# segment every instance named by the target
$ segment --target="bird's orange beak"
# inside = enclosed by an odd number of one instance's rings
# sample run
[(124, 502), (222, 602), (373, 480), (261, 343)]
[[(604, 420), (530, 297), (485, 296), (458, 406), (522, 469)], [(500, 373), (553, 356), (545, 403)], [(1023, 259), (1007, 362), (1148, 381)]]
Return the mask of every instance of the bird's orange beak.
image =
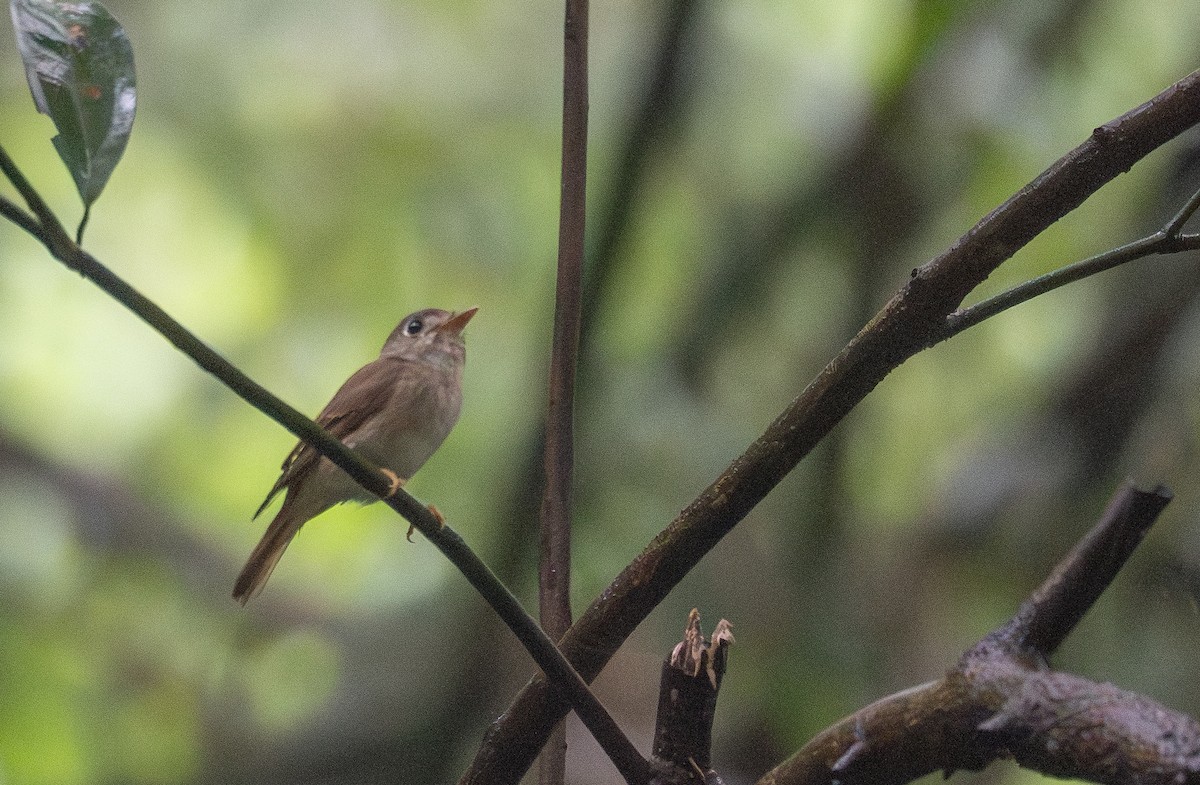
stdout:
[(459, 313), (458, 312), (436, 329), (440, 332), (456, 335), (460, 334), (467, 324), (478, 310), (478, 307), (473, 307)]

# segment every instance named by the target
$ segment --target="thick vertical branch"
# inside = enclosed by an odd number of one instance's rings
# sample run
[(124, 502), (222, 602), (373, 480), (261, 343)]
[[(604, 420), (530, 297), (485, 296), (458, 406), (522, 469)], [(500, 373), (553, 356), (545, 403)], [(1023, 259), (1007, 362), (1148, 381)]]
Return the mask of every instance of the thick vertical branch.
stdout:
[[(553, 640), (560, 639), (572, 622), (570, 603), (570, 535), (573, 468), (573, 404), (580, 329), (581, 289), (585, 233), (588, 98), (587, 56), (588, 0), (567, 0), (564, 27), (563, 126), (560, 221), (555, 310), (544, 462), (546, 481), (541, 510), (541, 535), (539, 590), (541, 624)], [(544, 785), (557, 785), (565, 780), (565, 735), (561, 723), (548, 743), (542, 759), (541, 780)]]
[(570, 625), (569, 588), (569, 532), (573, 459), (573, 405), (578, 342), (580, 329), (581, 274), (584, 249), (587, 112), (587, 0), (568, 0), (565, 27), (565, 48), (562, 187), (554, 333), (550, 373), (550, 390), (544, 466), (547, 480), (542, 503), (541, 615), (543, 625), (552, 638), (560, 637)]

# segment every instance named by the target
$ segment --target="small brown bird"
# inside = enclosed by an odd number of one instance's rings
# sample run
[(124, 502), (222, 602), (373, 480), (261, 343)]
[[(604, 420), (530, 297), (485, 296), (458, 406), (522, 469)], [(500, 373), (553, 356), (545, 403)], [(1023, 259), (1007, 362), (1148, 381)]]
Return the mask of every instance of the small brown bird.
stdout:
[[(424, 464), (448, 435), (459, 417), (465, 348), (462, 331), (478, 309), (471, 308), (460, 313), (428, 308), (405, 317), (389, 336), (377, 359), (358, 370), (346, 381), (316, 418), (316, 422), (349, 447), (354, 448), (393, 477), (393, 493)], [(283, 462), (281, 475), (256, 513), (256, 518), (282, 489), (287, 491), (282, 506), (236, 580), (232, 596), (243, 605), (261, 590), (283, 553), (304, 523), (337, 504), (352, 500), (367, 503), (378, 500), (341, 470), (302, 440)]]

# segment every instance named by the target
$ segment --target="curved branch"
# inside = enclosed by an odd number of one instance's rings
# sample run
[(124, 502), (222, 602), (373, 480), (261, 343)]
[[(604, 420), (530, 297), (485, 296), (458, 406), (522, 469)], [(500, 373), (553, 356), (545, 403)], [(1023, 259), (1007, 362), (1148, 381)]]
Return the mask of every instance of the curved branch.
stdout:
[[(561, 648), (586, 679), (593, 679), (632, 631), (674, 587), (803, 457), (894, 368), (933, 343), (946, 318), (980, 282), (1033, 238), (1146, 155), (1200, 121), (1200, 73), (1195, 71), (1146, 103), (1096, 129), (1091, 136), (988, 215), (937, 258), (914, 270), (909, 281), (783, 412), (767, 430), (646, 547), (585, 612), (561, 641)], [(567, 709), (539, 677), (526, 686), (495, 725), (460, 783), (516, 783), (527, 769), (549, 732)]]
[(986, 661), (952, 671), (943, 679), (888, 696), (827, 728), (781, 765), (764, 775), (756, 785), (899, 785), (936, 772), (978, 771), (994, 761), (1011, 757), (1023, 766), (1049, 775), (1119, 785), (1135, 782), (1147, 785), (1195, 785), (1200, 782), (1200, 723), (1138, 694), (1069, 674), (1028, 668), (996, 652)]

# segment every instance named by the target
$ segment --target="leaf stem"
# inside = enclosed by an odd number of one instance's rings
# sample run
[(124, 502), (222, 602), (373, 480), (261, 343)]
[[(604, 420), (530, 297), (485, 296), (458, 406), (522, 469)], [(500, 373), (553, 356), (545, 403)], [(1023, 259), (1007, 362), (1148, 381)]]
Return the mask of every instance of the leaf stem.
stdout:
[(86, 205), (75, 235), (75, 243), (78, 245), (82, 245), (82, 240), (84, 232), (88, 224), (90, 217), (91, 203), (86, 204)]

